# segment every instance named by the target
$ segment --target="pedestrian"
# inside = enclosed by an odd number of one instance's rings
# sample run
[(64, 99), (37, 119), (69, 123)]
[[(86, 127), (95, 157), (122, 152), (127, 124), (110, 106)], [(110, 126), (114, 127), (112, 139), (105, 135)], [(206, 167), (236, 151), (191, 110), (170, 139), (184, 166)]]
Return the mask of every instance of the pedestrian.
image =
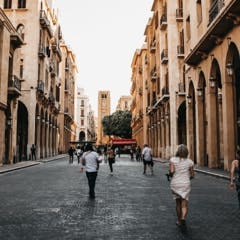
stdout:
[(30, 151), (31, 149), (31, 160), (34, 160), (32, 159), (36, 160), (36, 148), (34, 144), (32, 144)]
[(238, 198), (239, 208), (240, 210), (240, 162), (240, 149), (238, 149), (236, 153), (236, 159), (232, 161), (231, 165), (230, 174), (230, 189), (234, 189), (234, 183), (235, 181), (235, 185), (237, 193)]
[(137, 146), (136, 151), (136, 159), (137, 161), (141, 161), (141, 150), (140, 146)]
[(110, 168), (110, 173), (112, 176), (113, 172), (113, 165), (115, 162), (115, 155), (113, 150), (112, 147), (108, 147), (107, 154), (108, 163)]
[(71, 145), (68, 151), (69, 157), (69, 164), (72, 164), (73, 163), (74, 151), (75, 151), (73, 147)]
[(76, 150), (77, 159), (78, 161), (78, 165), (80, 162), (80, 157), (81, 157), (83, 152), (80, 146), (78, 146)]
[(91, 143), (89, 143), (88, 145), (87, 143), (85, 150), (87, 152), (84, 152), (81, 158), (81, 162), (83, 166), (85, 166), (86, 175), (88, 180), (89, 192), (89, 197), (90, 199), (94, 199), (95, 197), (95, 185), (98, 171), (99, 167), (99, 155), (93, 149), (93, 147)]
[(152, 155), (152, 151), (150, 147), (149, 148), (148, 144), (144, 144), (144, 147), (142, 151), (142, 156), (144, 168), (143, 174), (146, 174), (147, 166), (149, 166), (151, 171), (152, 176), (153, 174), (153, 167), (154, 163), (153, 165)]
[(176, 202), (176, 208), (177, 220), (176, 224), (179, 226), (186, 226), (186, 219), (188, 211), (188, 206), (189, 196), (191, 189), (191, 185), (190, 178), (191, 180), (194, 176), (194, 164), (192, 160), (188, 158), (187, 157), (189, 152), (187, 146), (183, 144), (180, 144), (177, 149), (176, 156), (171, 158), (170, 161), (169, 173), (171, 177), (170, 187), (174, 198)]

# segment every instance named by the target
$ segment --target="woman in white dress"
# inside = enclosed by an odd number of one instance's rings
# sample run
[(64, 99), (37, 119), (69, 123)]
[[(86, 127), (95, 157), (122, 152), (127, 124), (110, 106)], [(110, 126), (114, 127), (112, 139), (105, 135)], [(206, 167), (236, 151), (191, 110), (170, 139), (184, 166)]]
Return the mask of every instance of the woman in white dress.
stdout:
[(171, 158), (170, 161), (170, 169), (169, 171), (171, 176), (172, 176), (170, 185), (171, 191), (172, 189), (173, 196), (176, 201), (177, 224), (178, 226), (187, 224), (186, 223), (186, 219), (188, 210), (188, 206), (189, 195), (191, 190), (191, 186), (190, 179), (194, 177), (194, 167), (193, 169), (194, 164), (192, 160), (187, 158), (188, 154), (188, 150), (186, 145), (182, 144), (180, 146), (179, 144), (176, 154), (176, 156)]

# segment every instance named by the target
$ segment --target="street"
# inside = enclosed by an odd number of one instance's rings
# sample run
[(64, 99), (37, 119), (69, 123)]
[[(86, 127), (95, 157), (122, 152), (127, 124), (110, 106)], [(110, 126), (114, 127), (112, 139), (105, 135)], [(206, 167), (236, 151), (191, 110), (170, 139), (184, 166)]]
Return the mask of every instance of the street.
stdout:
[(167, 163), (155, 163), (153, 177), (149, 171), (146, 175), (142, 175), (143, 169), (142, 163), (130, 160), (126, 155), (115, 160), (113, 177), (109, 173), (109, 166), (105, 163), (101, 163), (96, 185), (96, 200), (88, 200), (88, 187), (85, 173), (80, 173), (76, 157), (73, 164), (69, 165), (67, 158), (46, 163), (0, 175), (0, 240), (29, 239), (57, 239), (106, 240), (135, 240), (139, 239), (150, 240), (154, 239), (171, 240), (179, 239), (214, 240), (238, 240), (240, 236), (240, 217), (236, 192), (229, 190), (227, 180), (198, 173), (192, 181), (192, 190), (189, 203), (189, 212), (187, 220), (187, 230), (183, 231), (176, 225), (175, 203), (172, 197), (166, 175), (168, 167)]

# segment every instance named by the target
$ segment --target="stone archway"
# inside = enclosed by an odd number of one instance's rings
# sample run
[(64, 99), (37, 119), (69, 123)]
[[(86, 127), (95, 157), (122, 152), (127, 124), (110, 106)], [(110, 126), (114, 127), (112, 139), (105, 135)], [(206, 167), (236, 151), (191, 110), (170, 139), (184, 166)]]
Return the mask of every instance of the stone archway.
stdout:
[(208, 107), (208, 125), (207, 129), (208, 133), (208, 146), (209, 168), (216, 168), (223, 167), (223, 128), (222, 121), (223, 117), (222, 108), (222, 84), (220, 68), (217, 60), (214, 58), (212, 61), (211, 66), (209, 82), (209, 86)]
[(179, 107), (178, 112), (178, 118), (177, 122), (178, 126), (178, 146), (179, 144), (183, 144), (187, 145), (187, 141), (186, 126), (186, 101), (184, 101), (184, 103), (183, 101)]
[(207, 129), (206, 102), (206, 82), (205, 77), (203, 72), (202, 70), (199, 74), (198, 84), (197, 93), (197, 121), (197, 149), (197, 154), (198, 164), (201, 166), (208, 166), (207, 141), (208, 141), (207, 136)]
[(18, 102), (17, 121), (17, 161), (29, 160), (28, 159), (27, 153), (28, 137), (28, 112), (26, 106), (20, 101)]
[(187, 115), (188, 121), (187, 119), (188, 125), (188, 139), (187, 139), (189, 151), (189, 157), (195, 162), (193, 163), (197, 163), (196, 148), (196, 109), (195, 90), (193, 82), (192, 83), (192, 79), (189, 84), (189, 89), (187, 99)]
[(84, 131), (80, 131), (79, 136), (79, 140), (81, 141), (85, 141), (86, 137), (86, 136)]
[(224, 115), (223, 113), (224, 119), (223, 123), (224, 125), (224, 165), (225, 169), (229, 169), (232, 160), (235, 156), (236, 149), (240, 147), (240, 61), (239, 52), (237, 47), (232, 41), (229, 45), (228, 51), (226, 57), (226, 63), (225, 80), (223, 90), (223, 109)]

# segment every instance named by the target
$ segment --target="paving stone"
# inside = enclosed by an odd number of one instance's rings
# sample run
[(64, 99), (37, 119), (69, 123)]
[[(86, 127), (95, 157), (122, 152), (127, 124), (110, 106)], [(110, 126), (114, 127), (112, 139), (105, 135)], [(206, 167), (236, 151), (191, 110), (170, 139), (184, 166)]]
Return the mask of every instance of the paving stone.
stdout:
[(240, 221), (236, 192), (228, 189), (229, 182), (225, 179), (217, 178), (203, 174), (197, 173), (195, 178), (192, 182), (192, 191), (190, 196), (189, 211), (187, 222), (187, 229), (181, 229), (176, 226), (175, 203), (172, 197), (166, 175), (168, 165), (163, 163), (155, 163), (153, 177), (149, 171), (146, 175), (142, 175), (143, 169), (142, 163), (131, 161), (128, 157), (117, 158), (112, 177), (109, 173), (109, 168), (107, 164), (101, 164), (96, 183), (96, 200), (89, 200), (87, 181), (85, 173), (80, 173), (80, 169), (75, 160), (74, 164), (69, 165), (67, 156), (65, 159), (47, 163), (0, 175), (0, 197), (0, 240), (6, 240), (58, 239), (105, 240), (153, 240), (157, 239), (170, 240), (186, 239), (199, 240), (222, 240), (240, 240), (240, 231), (239, 227)]

